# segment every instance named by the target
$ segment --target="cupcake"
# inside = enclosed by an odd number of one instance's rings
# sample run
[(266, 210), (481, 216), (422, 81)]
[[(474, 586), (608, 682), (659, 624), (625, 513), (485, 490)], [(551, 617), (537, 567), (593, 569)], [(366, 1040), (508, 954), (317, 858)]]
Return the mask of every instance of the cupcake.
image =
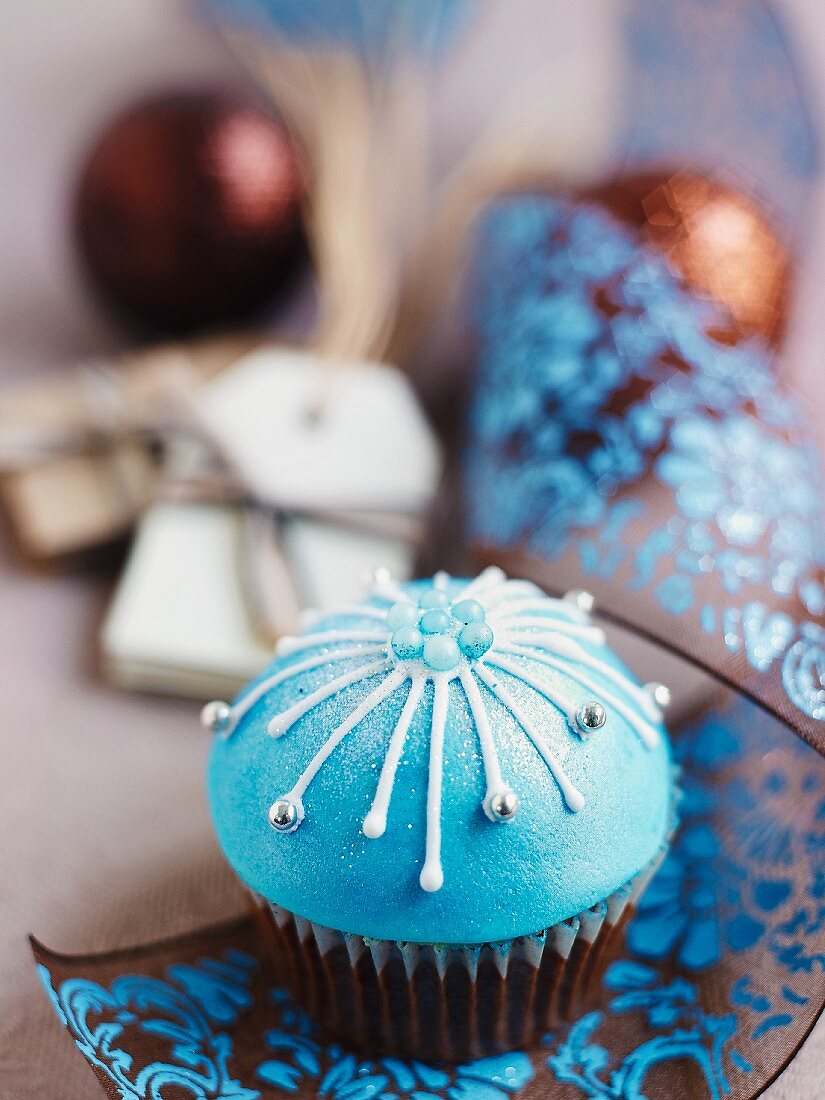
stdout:
[(611, 955), (620, 928), (663, 854), (674, 822), (670, 748), (660, 715), (668, 694), (660, 684), (640, 685), (606, 644), (585, 592), (551, 600), (533, 583), (508, 579), (493, 567), (470, 582), (445, 575), (400, 586), (379, 569), (363, 601), (309, 619), (301, 636), (282, 639), (274, 662), (231, 704), (209, 703), (202, 720), (216, 734), (207, 786), (221, 848), (250, 894), (282, 981), (318, 1021), (346, 1042), (390, 1055), (453, 1062), (523, 1046), (584, 1005)]

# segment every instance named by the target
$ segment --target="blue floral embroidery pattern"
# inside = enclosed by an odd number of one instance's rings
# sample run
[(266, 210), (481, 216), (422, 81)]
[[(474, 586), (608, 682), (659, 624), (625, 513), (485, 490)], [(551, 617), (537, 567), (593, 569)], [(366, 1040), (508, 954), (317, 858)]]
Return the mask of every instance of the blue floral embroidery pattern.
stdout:
[[(232, 1055), (232, 1041), (224, 1031), (215, 1031), (214, 1024), (227, 1026), (235, 1022), (240, 1011), (253, 1003), (248, 986), (258, 962), (241, 952), (231, 951), (221, 960), (202, 960), (198, 966), (170, 967), (167, 981), (132, 975), (119, 976), (108, 990), (94, 982), (79, 978), (66, 980), (55, 992), (46, 967), (40, 967), (40, 977), (60, 1019), (69, 1030), (82, 1054), (116, 1085), (123, 1100), (154, 1100), (174, 1086), (195, 1100), (257, 1100), (259, 1092), (245, 1088), (231, 1076), (227, 1068)], [(132, 1029), (166, 1040), (170, 1046), (169, 1060), (140, 1066), (130, 1051)]]
[[(727, 340), (729, 320), (717, 306), (692, 294), (662, 257), (635, 239), (627, 228), (598, 206), (545, 196), (523, 196), (495, 202), (481, 227), (479, 254), (484, 256), (469, 291), (478, 345), (477, 381), (470, 409), (470, 439), (465, 458), (470, 537), (488, 545), (524, 549), (551, 562), (575, 552), (585, 574), (610, 579), (623, 567), (630, 591), (649, 590), (662, 609), (675, 616), (694, 613), (702, 629), (763, 673), (778, 662), (790, 701), (811, 717), (825, 720), (825, 659), (815, 623), (802, 627), (786, 612), (767, 612), (769, 602), (798, 600), (814, 618), (825, 610), (825, 534), (821, 514), (822, 486), (815, 449), (800, 431), (806, 420), (795, 400), (776, 389), (771, 350), (761, 337)], [(637, 485), (645, 475), (672, 501), (658, 520)], [(632, 525), (647, 524), (643, 536), (628, 537)]]
[[(798, 910), (780, 923), (776, 915), (793, 895), (792, 868), (809, 865), (815, 870), (820, 851), (825, 849), (825, 796), (818, 816), (823, 822), (822, 831), (796, 830), (780, 808), (795, 800), (822, 797), (822, 777), (813, 764), (794, 789), (786, 772), (777, 767), (749, 786), (738, 775), (726, 781), (725, 768), (741, 751), (730, 716), (707, 721), (676, 744), (677, 759), (684, 765), (683, 798), (680, 808), (682, 822), (677, 839), (663, 865), (643, 897), (628, 931), (628, 945), (636, 957), (659, 961), (673, 954), (684, 968), (698, 972), (718, 962), (726, 952), (745, 952), (763, 939), (782, 965), (792, 972), (794, 956), (804, 950), (804, 934), (819, 930), (825, 917), (825, 882), (815, 876), (807, 888), (813, 907)], [(732, 808), (732, 840), (724, 844), (717, 829), (721, 807)], [(809, 754), (813, 751), (792, 742), (786, 754)], [(769, 735), (760, 734), (765, 753), (775, 747)]]
[(816, 623), (804, 623), (800, 629), (800, 636), (786, 652), (782, 666), (782, 675), (787, 693), (794, 704), (814, 718), (825, 720), (825, 630)]
[[(123, 1100), (158, 1100), (164, 1089), (175, 1086), (195, 1100), (260, 1100), (260, 1089), (243, 1086), (227, 1069), (233, 1053), (232, 1039), (226, 1032), (253, 1003), (250, 983), (259, 963), (240, 951), (229, 951), (222, 959), (201, 959), (196, 966), (177, 965), (167, 968), (166, 981), (132, 974), (116, 978), (108, 989), (88, 979), (68, 978), (55, 991), (48, 969), (39, 967), (40, 977), (61, 1022), (68, 1028), (82, 1054), (116, 1086)], [(442, 1067), (392, 1059), (364, 1060), (334, 1044), (324, 1045), (318, 1027), (282, 987), (269, 993), (277, 1023), (264, 1033), (264, 1045), (271, 1055), (255, 1068), (258, 1083), (290, 1094), (307, 1081), (313, 1081), (318, 1095), (334, 1100), (505, 1100), (530, 1082), (535, 1072), (529, 1057), (521, 1052), (481, 1059), (459, 1066)], [(132, 1053), (136, 1030), (169, 1041), (168, 1061), (153, 1061), (142, 1067)]]
[[(783, 987), (768, 994), (747, 975), (735, 982), (730, 992), (730, 1003), (741, 1010), (741, 1027), (751, 1040), (793, 1023), (795, 1011), (810, 1000), (795, 987), (798, 978), (825, 972), (825, 953), (811, 946), (825, 925), (825, 878), (819, 866), (825, 847), (825, 782), (815, 752), (793, 739), (779, 752), (770, 731), (756, 721), (749, 748), (760, 756), (776, 758), (776, 764), (748, 784), (738, 772), (726, 780), (726, 769), (741, 751), (741, 726), (749, 712), (741, 703), (723, 718), (708, 719), (677, 743), (677, 753), (685, 768), (685, 794), (681, 809), (683, 825), (671, 852), (641, 902), (628, 930), (628, 947), (637, 958), (659, 962), (673, 956), (685, 970), (701, 973), (729, 954), (745, 952), (761, 943), (789, 979)], [(813, 825), (798, 829), (787, 807), (817, 799)], [(730, 838), (724, 843), (718, 829), (721, 808), (731, 808)], [(808, 869), (800, 884), (792, 876), (800, 867)], [(784, 768), (788, 760), (805, 767)]]
[[(641, 959), (662, 960), (673, 954), (684, 968), (699, 971), (718, 962), (726, 946), (736, 949), (752, 946), (764, 931), (764, 925), (745, 914), (747, 909), (742, 905), (742, 881), (747, 882), (747, 871), (730, 861), (716, 831), (714, 816), (723, 795), (707, 779), (724, 770), (725, 764), (736, 756), (739, 747), (726, 722), (715, 721), (703, 726), (696, 736), (680, 740), (676, 747), (677, 758), (686, 768), (682, 782), (683, 797), (680, 806), (680, 828), (675, 842), (659, 872), (641, 899), (635, 917), (628, 930), (628, 946)], [(740, 904), (730, 936), (727, 940), (721, 920), (723, 894), (737, 893)]]
[[(811, 1000), (800, 989), (816, 988), (797, 979), (825, 973), (825, 952), (813, 948), (813, 938), (825, 928), (825, 876), (819, 867), (825, 846), (825, 781), (821, 764), (814, 751), (792, 738), (778, 751), (771, 726), (754, 720), (754, 709), (740, 702), (724, 713), (703, 720), (676, 742), (676, 751), (683, 768), (682, 824), (668, 857), (644, 895), (628, 928), (627, 943), (631, 958), (610, 967), (604, 987), (619, 992), (605, 1011), (582, 1016), (561, 1039), (547, 1037), (555, 1049), (548, 1062), (558, 1079), (577, 1086), (592, 1100), (641, 1100), (645, 1077), (655, 1066), (670, 1058), (691, 1059), (705, 1076), (710, 1096), (718, 1099), (730, 1092), (729, 1072), (749, 1073), (753, 1067), (733, 1044), (736, 1039), (754, 1042), (769, 1032), (792, 1026), (797, 1011)], [(695, 983), (682, 976), (665, 981), (651, 965), (677, 961), (683, 971), (699, 975), (725, 958), (748, 951), (759, 944), (774, 957), (787, 982), (772, 981), (770, 995), (748, 973), (733, 982), (729, 994), (732, 1013), (714, 1017), (703, 1011)], [(650, 1037), (622, 1058), (598, 1041), (598, 1034), (615, 1016), (632, 1011), (644, 1011)], [(775, 765), (754, 773), (753, 783), (731, 768), (745, 749), (759, 759), (775, 758)], [(814, 804), (813, 824), (797, 828), (787, 805)], [(792, 872), (805, 866), (801, 903), (795, 905)], [(721, 836), (719, 810), (729, 807), (727, 839)]]
[(623, 962), (612, 965), (604, 980), (607, 988), (618, 992), (609, 1005), (609, 1013), (620, 1015), (635, 1011), (643, 1011), (651, 1036), (635, 1049), (605, 1078), (604, 1073), (610, 1063), (608, 1051), (594, 1040), (606, 1014), (597, 1011), (585, 1015), (572, 1026), (548, 1062), (560, 1082), (577, 1086), (587, 1098), (594, 1100), (643, 1100), (645, 1079), (652, 1068), (670, 1060), (693, 1060), (707, 1083), (711, 1100), (718, 1100), (730, 1091), (723, 1060), (725, 1046), (736, 1030), (737, 1021), (734, 1013), (716, 1017), (707, 1015), (699, 1004), (695, 987), (679, 977), (663, 986), (656, 971), (637, 963)]
[(494, 1056), (456, 1067), (436, 1067), (419, 1063), (385, 1059), (375, 1062), (361, 1062), (352, 1054), (341, 1056), (325, 1076), (319, 1087), (319, 1096), (327, 1096), (334, 1100), (439, 1100), (500, 1100), (517, 1093), (533, 1078), (535, 1072), (529, 1057), (522, 1052), (508, 1055)]
[(264, 1044), (274, 1056), (261, 1063), (256, 1070), (258, 1078), (266, 1083), (287, 1091), (294, 1091), (304, 1075), (315, 1077), (320, 1076), (322, 1048), (317, 1039), (317, 1028), (306, 1012), (293, 1002), (286, 990), (278, 987), (269, 994), (273, 1003), (278, 1009), (279, 1025), (264, 1034)]
[(697, 413), (674, 422), (669, 434), (669, 448), (656, 462), (655, 471), (661, 481), (672, 488), (681, 517), (692, 525), (685, 540), (693, 556), (697, 574), (710, 554), (717, 564), (724, 588), (735, 596), (749, 583), (765, 584), (781, 595), (787, 595), (817, 563), (821, 547), (816, 541), (816, 527), (809, 521), (818, 514), (820, 502), (817, 481), (810, 477), (810, 453), (796, 449), (779, 437), (768, 435), (755, 418), (738, 413), (722, 421)]

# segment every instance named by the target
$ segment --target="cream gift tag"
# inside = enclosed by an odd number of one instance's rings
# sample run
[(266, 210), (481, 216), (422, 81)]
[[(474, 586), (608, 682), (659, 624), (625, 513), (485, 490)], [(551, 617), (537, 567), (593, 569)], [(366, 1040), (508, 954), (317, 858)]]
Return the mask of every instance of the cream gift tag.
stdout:
[[(300, 611), (300, 592), (309, 591), (312, 607), (330, 607), (361, 592), (365, 562), (375, 566), (386, 563), (395, 575), (408, 563), (405, 553), (390, 539), (363, 535), (317, 521), (286, 522), (280, 540), (262, 549), (276, 552), (279, 545), (297, 562), (296, 576), (268, 558), (262, 570), (251, 572), (241, 567), (250, 517), (237, 505), (174, 501), (154, 504), (144, 516), (102, 632), (103, 669), (108, 679), (123, 687), (203, 698), (233, 695), (272, 658), (271, 622), (257, 617), (255, 606), (278, 607), (285, 631), (295, 629)], [(260, 592), (252, 580), (267, 577), (276, 591)], [(256, 539), (254, 552), (260, 554), (263, 545)]]
[[(180, 441), (170, 452), (166, 469), (170, 484), (209, 484), (214, 478), (216, 449), (242, 488), (247, 502), (196, 498), (157, 503), (146, 512), (102, 633), (103, 665), (109, 678), (123, 686), (198, 696), (230, 695), (269, 661), (276, 636), (296, 629), (301, 608), (329, 608), (359, 596), (366, 572), (385, 564), (400, 579), (410, 577), (427, 507), (435, 491), (440, 463), (437, 445), (404, 377), (387, 367), (341, 367), (344, 376), (328, 379), (328, 368), (302, 352), (251, 354), (223, 378), (202, 388), (193, 416), (209, 438), (207, 446)], [(299, 468), (283, 443), (288, 438), (303, 458)], [(391, 443), (403, 455), (396, 464), (384, 453)], [(304, 414), (319, 411), (318, 398), (325, 392), (328, 404), (315, 419)], [(287, 481), (273, 455), (293, 472)], [(307, 380), (295, 376), (297, 367), (310, 374)], [(336, 405), (339, 393), (346, 397), (343, 410)]]
[(278, 542), (286, 557), (301, 606), (323, 609), (357, 597), (365, 574), (381, 563), (402, 579), (410, 576), (440, 475), (441, 459), (438, 445), (406, 377), (393, 367), (375, 363), (330, 362), (307, 350), (268, 348), (248, 354), (220, 378), (200, 390), (191, 412), (212, 446), (255, 500), (276, 510), (281, 517)]
[(407, 379), (396, 368), (374, 363), (330, 363), (307, 351), (271, 348), (248, 354), (220, 378), (200, 390), (194, 411), (221, 453), (256, 498), (285, 510), (331, 512), (359, 511), (422, 516), (432, 501), (440, 468), (438, 446)]
[[(129, 557), (103, 626), (101, 640), (103, 669), (108, 678), (121, 686), (198, 697), (211, 694), (219, 683), (230, 694), (269, 659), (272, 647), (251, 619), (241, 565), (247, 535), (246, 510), (240, 504), (223, 502), (214, 491), (205, 498), (158, 500), (141, 518)], [(207, 447), (191, 439), (178, 439), (169, 446), (165, 464), (167, 484), (183, 485), (216, 482), (217, 466)]]
[(133, 549), (102, 630), (103, 670), (109, 679), (124, 687), (198, 697), (213, 695), (221, 684), (223, 692), (231, 694), (270, 659), (272, 649), (252, 630), (237, 565), (242, 534), (242, 517), (238, 509), (228, 505), (171, 502), (153, 505), (140, 522)]

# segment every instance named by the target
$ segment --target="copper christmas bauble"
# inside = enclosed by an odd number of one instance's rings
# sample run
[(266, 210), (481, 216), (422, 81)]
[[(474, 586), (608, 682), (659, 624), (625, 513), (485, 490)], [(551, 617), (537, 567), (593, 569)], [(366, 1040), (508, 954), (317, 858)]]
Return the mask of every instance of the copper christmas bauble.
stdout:
[(153, 99), (125, 113), (106, 129), (87, 161), (79, 183), (76, 212), (77, 239), (83, 262), (98, 293), (120, 316), (146, 332), (178, 335), (200, 329), (229, 325), (248, 319), (270, 302), (294, 276), (306, 255), (301, 220), (305, 176), (295, 147), (283, 124), (263, 111), (219, 93), (191, 93)]
[(780, 343), (787, 323), (791, 288), (790, 257), (784, 243), (759, 203), (746, 191), (734, 189), (723, 182), (686, 169), (669, 172), (653, 172), (623, 177), (591, 194), (624, 220), (637, 226), (646, 241), (665, 255), (672, 269), (691, 284), (695, 290), (725, 308), (742, 335), (757, 333), (776, 345)]

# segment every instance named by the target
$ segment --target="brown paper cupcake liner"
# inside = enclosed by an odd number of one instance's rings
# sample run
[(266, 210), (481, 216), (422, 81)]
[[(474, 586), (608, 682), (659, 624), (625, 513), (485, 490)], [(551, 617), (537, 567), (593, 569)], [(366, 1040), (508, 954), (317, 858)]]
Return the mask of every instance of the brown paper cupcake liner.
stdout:
[(503, 942), (472, 945), (428, 944), (372, 939), (333, 930), (300, 917), (252, 893), (253, 908), (279, 974), (297, 1001), (320, 1023), (349, 1046), (396, 1057), (453, 1063), (528, 1046), (546, 1032), (585, 1011), (598, 995), (600, 978), (622, 942), (619, 934), (669, 847), (669, 837), (649, 864), (629, 882), (597, 905), (540, 932)]

